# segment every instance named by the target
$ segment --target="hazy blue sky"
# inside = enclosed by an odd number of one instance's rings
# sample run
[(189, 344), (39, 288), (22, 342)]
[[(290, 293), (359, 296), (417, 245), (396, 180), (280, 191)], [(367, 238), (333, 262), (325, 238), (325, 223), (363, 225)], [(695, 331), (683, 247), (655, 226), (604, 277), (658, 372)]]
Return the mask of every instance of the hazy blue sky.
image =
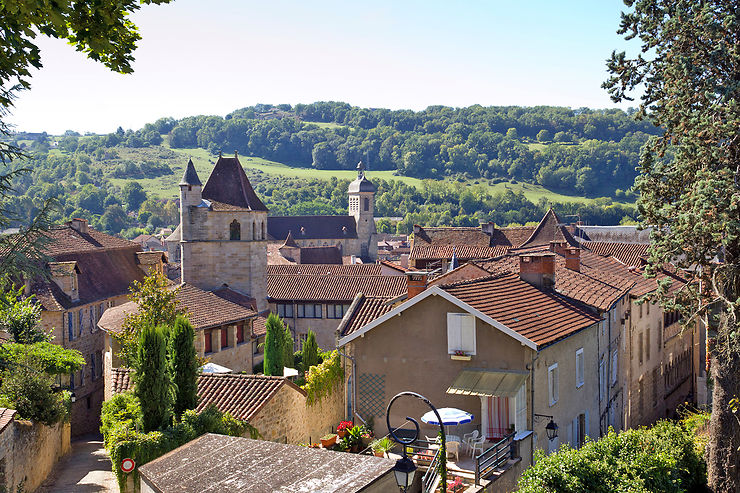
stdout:
[(133, 129), (164, 116), (180, 117), (198, 114), (225, 114), (238, 108), (259, 103), (305, 103), (323, 100), (339, 100), (358, 106), (419, 109), (432, 105), (554, 105), (601, 108), (614, 106), (600, 85), (606, 76), (604, 62), (614, 48), (625, 49), (625, 43), (616, 33), (623, 4), (619, 0), (467, 1), (303, 1), (178, 0), (167, 6), (145, 6), (133, 17), (142, 34), (132, 75), (114, 74), (76, 52), (63, 41), (40, 39), (44, 68), (33, 73), (32, 89), (21, 94), (11, 118), (19, 130), (59, 132), (66, 130), (109, 132), (120, 126)]

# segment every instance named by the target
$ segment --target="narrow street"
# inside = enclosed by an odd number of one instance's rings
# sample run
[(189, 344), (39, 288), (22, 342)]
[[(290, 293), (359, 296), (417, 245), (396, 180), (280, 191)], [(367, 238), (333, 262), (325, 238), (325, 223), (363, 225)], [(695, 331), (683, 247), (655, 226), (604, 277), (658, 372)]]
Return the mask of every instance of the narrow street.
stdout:
[(117, 484), (111, 468), (111, 462), (103, 446), (102, 437), (98, 435), (92, 435), (79, 438), (73, 442), (71, 452), (57, 464), (49, 476), (36, 493), (87, 493), (118, 492)]

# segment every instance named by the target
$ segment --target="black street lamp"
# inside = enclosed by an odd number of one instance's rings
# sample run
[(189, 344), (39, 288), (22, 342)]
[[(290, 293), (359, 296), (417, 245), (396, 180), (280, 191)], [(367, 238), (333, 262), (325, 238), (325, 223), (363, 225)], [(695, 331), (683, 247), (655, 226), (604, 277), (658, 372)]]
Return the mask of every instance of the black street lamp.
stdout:
[(548, 439), (552, 442), (558, 435), (558, 425), (554, 421), (553, 416), (549, 415), (535, 414), (533, 415), (536, 417), (550, 418), (549, 423), (545, 427)]
[(412, 485), (415, 472), (417, 468), (413, 461), (407, 455), (406, 446), (414, 442), (418, 439), (420, 432), (420, 428), (417, 420), (407, 416), (406, 419), (414, 425), (415, 429), (414, 436), (410, 438), (401, 438), (395, 434), (396, 430), (391, 427), (390, 422), (390, 412), (392, 405), (397, 398), (404, 396), (410, 396), (421, 400), (429, 406), (436, 416), (440, 426), (441, 432), (440, 454), (442, 454), (441, 483), (446, 486), (447, 482), (446, 457), (446, 441), (443, 422), (437, 410), (427, 398), (417, 393), (409, 391), (404, 391), (394, 396), (390, 401), (387, 407), (386, 414), (386, 421), (389, 433), (396, 442), (402, 445), (403, 450), (403, 454), (402, 458), (398, 459), (393, 469), (398, 486), (404, 493)]

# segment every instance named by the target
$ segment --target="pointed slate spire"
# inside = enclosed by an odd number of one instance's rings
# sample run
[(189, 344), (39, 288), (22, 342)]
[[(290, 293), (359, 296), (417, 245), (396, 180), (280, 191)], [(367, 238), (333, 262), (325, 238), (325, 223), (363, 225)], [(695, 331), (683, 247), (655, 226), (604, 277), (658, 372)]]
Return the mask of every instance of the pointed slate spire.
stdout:
[(198, 176), (194, 166), (192, 160), (190, 159), (187, 164), (186, 169), (179, 185), (191, 185), (203, 186)]
[(453, 255), (452, 255), (448, 269), (448, 273), (449, 272), (459, 267), (459, 263), (456, 256), (456, 251), (454, 247), (453, 250)]
[(299, 248), (299, 246), (295, 241), (292, 235), (292, 231), (289, 231), (285, 241), (281, 248), (284, 247), (288, 247)]

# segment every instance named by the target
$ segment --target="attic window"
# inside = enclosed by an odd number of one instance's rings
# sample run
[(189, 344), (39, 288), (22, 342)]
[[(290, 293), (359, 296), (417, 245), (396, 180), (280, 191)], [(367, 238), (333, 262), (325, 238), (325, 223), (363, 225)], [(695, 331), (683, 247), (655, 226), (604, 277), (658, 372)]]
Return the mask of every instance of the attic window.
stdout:
[(343, 235), (346, 235), (347, 233), (347, 229), (345, 225), (344, 227), (343, 225), (342, 230)]
[(231, 222), (230, 227), (230, 240), (240, 240), (241, 238), (241, 227), (239, 222), (235, 219)]

